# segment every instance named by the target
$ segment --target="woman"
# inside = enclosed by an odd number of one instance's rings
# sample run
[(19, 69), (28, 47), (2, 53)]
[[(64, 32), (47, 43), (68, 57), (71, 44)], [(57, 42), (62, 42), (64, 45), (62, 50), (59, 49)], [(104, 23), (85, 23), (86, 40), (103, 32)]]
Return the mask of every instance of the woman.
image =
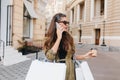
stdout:
[(71, 36), (67, 30), (68, 30), (68, 25), (69, 23), (66, 18), (66, 15), (61, 13), (59, 13), (55, 15), (52, 20), (50, 26), (48, 30), (47, 37), (44, 45), (45, 53), (45, 54), (48, 59), (53, 61), (53, 60), (57, 61), (55, 62), (66, 63), (67, 67), (66, 74), (66, 80), (75, 80), (74, 67), (73, 60), (72, 62), (73, 58), (73, 57), (79, 60), (86, 59), (91, 57), (95, 57), (96, 55), (96, 51), (93, 50), (89, 52), (84, 55), (74, 55), (75, 51), (75, 47), (72, 36)]

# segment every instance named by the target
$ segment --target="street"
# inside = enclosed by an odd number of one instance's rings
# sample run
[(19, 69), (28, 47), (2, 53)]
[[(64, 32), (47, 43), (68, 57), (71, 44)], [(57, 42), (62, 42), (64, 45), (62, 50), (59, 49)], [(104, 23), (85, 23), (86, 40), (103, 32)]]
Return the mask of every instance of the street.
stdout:
[(120, 57), (120, 53), (119, 55), (116, 53), (107, 53), (109, 54), (104, 53), (100, 53), (97, 55), (99, 56), (93, 59), (88, 60), (88, 62), (92, 71), (93, 74), (95, 78), (95, 80), (120, 80), (120, 75), (119, 77), (120, 72), (120, 68), (119, 70), (120, 66), (120, 60), (119, 62), (118, 57)]
[[(119, 77), (120, 72), (120, 68), (119, 70), (120, 66), (120, 62), (119, 57), (120, 59), (120, 53), (119, 52), (115, 52), (101, 51), (98, 50), (98, 56), (94, 58), (90, 59), (87, 60), (92, 73), (93, 73), (94, 79), (97, 80), (120, 80), (120, 75)], [(91, 47), (93, 46), (89, 46), (89, 47), (87, 46), (86, 48), (84, 47), (85, 48), (81, 47), (80, 49), (78, 45), (76, 52), (77, 51), (76, 53), (78, 54), (82, 54), (87, 52), (88, 50), (89, 52), (90, 47), (93, 48)]]

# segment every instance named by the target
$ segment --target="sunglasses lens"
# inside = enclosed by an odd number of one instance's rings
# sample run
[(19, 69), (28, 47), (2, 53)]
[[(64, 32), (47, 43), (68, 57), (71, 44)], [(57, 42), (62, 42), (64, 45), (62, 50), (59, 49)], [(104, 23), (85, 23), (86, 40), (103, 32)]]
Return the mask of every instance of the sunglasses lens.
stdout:
[(60, 21), (57, 23), (64, 23), (66, 25), (70, 23), (67, 21)]
[(66, 21), (63, 21), (63, 22), (65, 25), (70, 23)]

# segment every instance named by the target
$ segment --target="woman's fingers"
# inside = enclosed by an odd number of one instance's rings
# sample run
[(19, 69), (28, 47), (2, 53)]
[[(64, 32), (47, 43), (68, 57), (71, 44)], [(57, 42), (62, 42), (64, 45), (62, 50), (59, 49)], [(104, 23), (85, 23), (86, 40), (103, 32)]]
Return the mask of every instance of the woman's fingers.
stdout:
[(92, 50), (90, 51), (85, 55), (89, 58), (98, 56), (97, 55), (97, 51), (96, 50)]
[(62, 24), (58, 24), (56, 21), (56, 25), (57, 29), (59, 29), (61, 32), (66, 31), (66, 30)]
[(65, 30), (65, 28), (60, 24), (56, 23), (57, 35), (57, 37), (61, 39), (62, 38), (62, 34)]
[(61, 26), (60, 29), (62, 32), (65, 31), (64, 27)]

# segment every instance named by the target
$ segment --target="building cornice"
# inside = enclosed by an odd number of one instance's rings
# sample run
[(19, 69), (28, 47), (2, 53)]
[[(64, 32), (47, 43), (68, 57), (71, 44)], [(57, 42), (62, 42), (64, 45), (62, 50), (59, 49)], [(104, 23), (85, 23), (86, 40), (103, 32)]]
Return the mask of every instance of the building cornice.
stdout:
[(66, 9), (71, 9), (72, 8), (78, 4), (86, 0), (74, 0), (70, 1), (66, 6)]
[(66, 6), (66, 8), (70, 8), (70, 6), (77, 0), (71, 0)]

